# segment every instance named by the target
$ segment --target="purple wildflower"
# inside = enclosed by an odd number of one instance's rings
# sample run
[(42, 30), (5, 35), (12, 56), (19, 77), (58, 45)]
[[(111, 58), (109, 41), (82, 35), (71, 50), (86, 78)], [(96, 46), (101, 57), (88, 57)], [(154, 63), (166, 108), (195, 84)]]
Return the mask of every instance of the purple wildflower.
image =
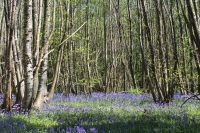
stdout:
[(76, 126), (74, 127), (77, 132), (78, 133), (86, 133), (85, 129), (84, 128), (79, 126)]
[(74, 132), (74, 128), (70, 127), (66, 127), (66, 131), (73, 132)]
[(93, 128), (88, 129), (91, 131), (89, 132), (95, 133), (99, 132), (98, 131), (94, 126)]

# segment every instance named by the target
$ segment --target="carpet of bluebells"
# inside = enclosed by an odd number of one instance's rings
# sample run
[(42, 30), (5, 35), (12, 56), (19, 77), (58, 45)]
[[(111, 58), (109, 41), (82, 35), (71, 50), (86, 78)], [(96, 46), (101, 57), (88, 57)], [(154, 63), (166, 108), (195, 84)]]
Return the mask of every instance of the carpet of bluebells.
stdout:
[[(91, 95), (76, 95), (65, 96), (59, 93), (55, 93), (53, 100), (49, 103), (45, 104), (41, 110), (37, 111), (32, 111), (29, 113), (24, 113), (17, 111), (13, 111), (6, 113), (0, 113), (0, 132), (5, 133), (200, 133), (200, 101), (193, 99), (190, 100), (181, 108), (182, 103), (191, 95), (185, 95), (175, 94), (174, 101), (170, 103), (166, 104), (155, 104), (152, 99), (151, 95), (147, 94), (114, 93), (110, 93), (106, 95), (103, 93), (94, 93)], [(0, 103), (3, 99), (3, 94), (0, 94)]]

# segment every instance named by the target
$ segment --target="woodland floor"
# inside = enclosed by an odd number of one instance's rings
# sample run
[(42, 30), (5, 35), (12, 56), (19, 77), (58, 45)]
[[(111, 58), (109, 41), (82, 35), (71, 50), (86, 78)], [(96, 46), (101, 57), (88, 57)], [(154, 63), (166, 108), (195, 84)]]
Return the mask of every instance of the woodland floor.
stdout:
[[(59, 93), (55, 93), (53, 100), (49, 103), (45, 104), (41, 110), (37, 111), (32, 111), (26, 114), (16, 111), (5, 113), (0, 113), (0, 132), (5, 133), (77, 133), (200, 133), (200, 101), (192, 99), (190, 100), (181, 108), (182, 103), (191, 95), (185, 95), (175, 94), (174, 101), (168, 104), (155, 104), (152, 99), (151, 95), (147, 94), (114, 93), (110, 93), (106, 95), (103, 93), (94, 93), (90, 96), (82, 95), (71, 95), (67, 97)], [(3, 95), (0, 95), (0, 102), (2, 102)]]

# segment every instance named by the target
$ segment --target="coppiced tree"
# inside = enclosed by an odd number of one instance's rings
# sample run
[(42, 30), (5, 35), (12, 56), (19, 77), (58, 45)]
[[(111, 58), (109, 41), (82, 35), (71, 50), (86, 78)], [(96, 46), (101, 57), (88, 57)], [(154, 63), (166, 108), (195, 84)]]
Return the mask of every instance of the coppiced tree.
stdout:
[(5, 0), (4, 3), (4, 14), (6, 26), (6, 36), (5, 34), (6, 39), (5, 44), (6, 42), (5, 62), (5, 66), (6, 70), (4, 74), (6, 81), (5, 86), (5, 93), (4, 100), (2, 106), (2, 108), (5, 108), (7, 110), (11, 110), (12, 102), (12, 77), (13, 65), (12, 57), (13, 59), (12, 53), (12, 49), (14, 41), (14, 32), (15, 26), (16, 8), (16, 1), (7, 1)]
[(42, 55), (41, 68), (40, 68), (39, 85), (37, 84), (34, 85), (39, 88), (38, 89), (38, 90), (35, 102), (34, 103), (34, 108), (36, 108), (36, 109), (41, 107), (43, 102), (44, 102), (44, 97), (47, 97), (47, 82), (47, 74), (48, 56), (48, 48), (50, 36), (50, 11), (51, 1), (49, 0), (45, 0), (44, 3), (44, 19), (42, 37), (42, 48), (43, 48), (40, 54)]

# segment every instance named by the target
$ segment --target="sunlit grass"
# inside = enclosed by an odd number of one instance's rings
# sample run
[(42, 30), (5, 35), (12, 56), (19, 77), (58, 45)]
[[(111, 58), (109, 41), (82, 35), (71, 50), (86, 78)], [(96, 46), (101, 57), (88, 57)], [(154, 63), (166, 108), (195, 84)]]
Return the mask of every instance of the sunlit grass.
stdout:
[(193, 100), (188, 101), (181, 109), (181, 105), (188, 96), (180, 96), (178, 93), (175, 97), (174, 102), (167, 104), (155, 104), (152, 100), (151, 95), (145, 94), (137, 94), (139, 95), (121, 93), (117, 94), (113, 93), (106, 95), (102, 93), (93, 93), (92, 96), (88, 96), (82, 95), (66, 97), (60, 94), (55, 94), (54, 99), (49, 103), (44, 105), (44, 108), (39, 111), (33, 111), (29, 114), (22, 114), (18, 112), (11, 112), (7, 114), (0, 114), (0, 131), (5, 132), (49, 132), (51, 133), (56, 132), (71, 133), (69, 132), (80, 133), (88, 132), (91, 133), (101, 132), (126, 133), (148, 133), (152, 132), (161, 133), (196, 133), (200, 132), (200, 106), (199, 101)]

